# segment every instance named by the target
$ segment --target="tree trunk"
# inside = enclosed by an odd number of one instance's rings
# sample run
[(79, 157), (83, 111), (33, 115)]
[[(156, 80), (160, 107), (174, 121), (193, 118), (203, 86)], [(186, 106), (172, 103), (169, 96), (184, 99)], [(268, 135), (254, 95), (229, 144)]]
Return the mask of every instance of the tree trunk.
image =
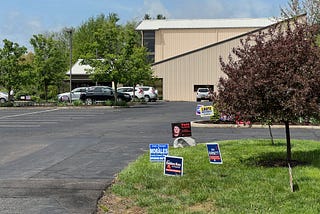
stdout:
[(274, 145), (274, 139), (272, 133), (271, 126), (272, 125), (268, 124), (270, 136), (271, 138), (272, 145)]
[(48, 99), (48, 86), (46, 83), (44, 87), (45, 93), (45, 100), (47, 103)]
[(8, 95), (8, 103), (12, 103), (12, 99), (13, 101), (12, 97), (13, 95), (12, 94), (12, 90), (13, 89), (9, 88)]
[(285, 121), (285, 130), (286, 134), (287, 148), (287, 162), (290, 163), (291, 161), (291, 149), (290, 134), (289, 125), (289, 121)]

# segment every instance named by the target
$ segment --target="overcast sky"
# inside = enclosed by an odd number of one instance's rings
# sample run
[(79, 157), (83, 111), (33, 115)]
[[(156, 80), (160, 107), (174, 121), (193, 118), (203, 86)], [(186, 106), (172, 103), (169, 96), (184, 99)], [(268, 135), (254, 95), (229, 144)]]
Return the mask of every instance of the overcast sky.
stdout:
[(2, 40), (6, 39), (17, 43), (21, 46), (31, 47), (29, 41), (32, 35), (47, 32), (55, 32), (59, 31), (65, 27), (78, 27), (90, 17), (95, 17), (100, 14), (117, 13), (120, 19), (120, 23), (125, 23), (132, 20), (141, 21), (146, 13), (154, 17), (158, 14), (162, 14), (169, 19), (201, 19), (224, 18), (259, 18), (278, 17), (280, 14), (280, 9), (287, 6), (288, 0), (2, 0), (0, 8), (0, 47), (3, 47)]

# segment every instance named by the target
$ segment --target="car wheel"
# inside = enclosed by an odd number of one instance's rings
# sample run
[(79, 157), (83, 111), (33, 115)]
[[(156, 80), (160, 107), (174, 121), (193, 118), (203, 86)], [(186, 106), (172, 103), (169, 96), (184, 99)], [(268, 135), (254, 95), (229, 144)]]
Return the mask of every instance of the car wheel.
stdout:
[(150, 98), (147, 94), (144, 98), (146, 102), (149, 102), (150, 100)]
[(61, 97), (60, 100), (62, 102), (70, 102), (70, 100), (68, 96), (64, 96), (66, 97)]
[(1, 98), (0, 101), (1, 104), (5, 103), (7, 101), (3, 98)]
[(200, 102), (202, 100), (198, 98), (197, 97), (197, 102)]
[(123, 101), (123, 99), (119, 97), (117, 97), (117, 102), (119, 102)]
[(93, 104), (93, 100), (90, 98), (86, 98), (85, 100), (85, 104), (88, 105), (92, 105)]

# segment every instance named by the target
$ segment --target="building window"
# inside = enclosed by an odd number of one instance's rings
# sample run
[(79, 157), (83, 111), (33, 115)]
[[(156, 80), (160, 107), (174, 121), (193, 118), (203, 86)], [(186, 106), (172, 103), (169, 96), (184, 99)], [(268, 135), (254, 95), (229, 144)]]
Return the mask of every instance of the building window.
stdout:
[(152, 61), (150, 62), (154, 62), (155, 50), (155, 31), (143, 31), (143, 46), (146, 47), (148, 54), (148, 58)]

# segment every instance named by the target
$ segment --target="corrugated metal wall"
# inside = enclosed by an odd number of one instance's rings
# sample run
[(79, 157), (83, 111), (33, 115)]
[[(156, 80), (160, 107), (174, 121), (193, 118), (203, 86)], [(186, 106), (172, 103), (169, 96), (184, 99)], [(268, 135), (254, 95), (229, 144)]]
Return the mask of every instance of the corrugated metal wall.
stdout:
[(156, 31), (155, 38), (155, 62), (156, 62), (175, 56), (212, 44), (218, 42), (231, 38), (256, 29), (256, 28), (221, 28), (217, 29), (163, 29)]
[(164, 62), (156, 63), (153, 67), (156, 76), (163, 79), (163, 99), (173, 101), (196, 101), (196, 94), (194, 91), (194, 85), (213, 85), (216, 91), (219, 78), (224, 75), (221, 70), (220, 67), (219, 57), (222, 56), (224, 60), (226, 60), (233, 47), (239, 46), (240, 38), (238, 38), (226, 42), (220, 43), (210, 47), (178, 57), (172, 59)]

